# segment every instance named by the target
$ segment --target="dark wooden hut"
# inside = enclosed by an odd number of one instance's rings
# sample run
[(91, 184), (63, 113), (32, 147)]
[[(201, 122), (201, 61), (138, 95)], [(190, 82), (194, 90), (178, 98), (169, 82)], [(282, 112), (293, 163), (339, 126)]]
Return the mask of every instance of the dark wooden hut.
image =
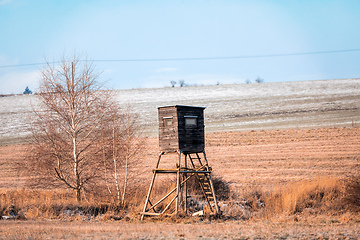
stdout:
[(163, 152), (174, 152), (179, 150), (183, 152), (202, 152), (205, 146), (204, 133), (204, 107), (187, 106), (179, 105), (173, 106), (158, 107), (159, 127), (159, 149)]

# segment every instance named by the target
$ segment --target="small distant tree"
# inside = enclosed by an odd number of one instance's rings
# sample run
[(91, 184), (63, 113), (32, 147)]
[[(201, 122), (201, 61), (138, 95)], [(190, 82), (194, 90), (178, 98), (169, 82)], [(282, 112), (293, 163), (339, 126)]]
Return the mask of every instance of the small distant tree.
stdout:
[(177, 82), (173, 80), (171, 82), (170, 80), (171, 86), (171, 87), (175, 87), (175, 86)]
[(256, 83), (263, 83), (264, 81), (265, 80), (259, 77), (258, 76), (255, 80)]
[(245, 81), (246, 84), (250, 84), (251, 82), (251, 80), (247, 79)]
[(184, 87), (185, 85), (185, 81), (183, 80), (179, 80), (179, 85), (180, 87)]
[(32, 92), (29, 88), (28, 86), (24, 89), (26, 90), (22, 93), (25, 94), (32, 94)]

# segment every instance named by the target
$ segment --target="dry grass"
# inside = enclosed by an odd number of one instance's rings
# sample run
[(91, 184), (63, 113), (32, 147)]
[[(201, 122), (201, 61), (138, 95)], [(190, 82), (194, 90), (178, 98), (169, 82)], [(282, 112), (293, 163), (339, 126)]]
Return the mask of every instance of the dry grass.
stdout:
[(325, 177), (327, 178), (320, 178), (313, 180), (305, 180), (298, 182), (292, 183), (286, 186), (279, 186), (270, 193), (270, 196), (265, 199), (266, 209), (266, 213), (269, 215), (280, 214), (278, 213), (293, 214), (305, 212), (305, 211), (313, 213), (323, 213), (330, 210), (340, 210), (342, 195), (342, 182), (338, 179)]
[(88, 220), (92, 219), (107, 220), (127, 218), (138, 219), (142, 207), (145, 200), (145, 195), (146, 189), (144, 185), (143, 187), (133, 188), (129, 189), (129, 197), (127, 198), (125, 206), (116, 206), (111, 202), (111, 198), (106, 195), (102, 196), (91, 194), (82, 195), (83, 199), (81, 203), (77, 202), (72, 191), (63, 189), (56, 189), (48, 190), (36, 189), (32, 190), (28, 189), (0, 189), (0, 216), (11, 216), (10, 211), (13, 211), (13, 215), (17, 218), (34, 219), (50, 219), (73, 220)]
[[(325, 214), (344, 217), (347, 213), (358, 217), (360, 193), (358, 189), (359, 177), (354, 176), (345, 180), (337, 178), (321, 178), (296, 182), (282, 186), (278, 186), (271, 191), (264, 191), (260, 189), (249, 189), (240, 196), (230, 191), (222, 195), (220, 206), (223, 212), (222, 220), (238, 220), (272, 218), (281, 215), (294, 215), (313, 216)], [(117, 207), (110, 203), (108, 198), (101, 198), (97, 196), (89, 195), (81, 204), (77, 203), (72, 192), (65, 190), (52, 190), (0, 189), (0, 215), (11, 216), (11, 210), (17, 218), (32, 219), (93, 220), (117, 220), (124, 219), (138, 222), (143, 205), (147, 188), (143, 186), (132, 190), (131, 198), (127, 201), (127, 206)], [(167, 185), (165, 181), (161, 183), (153, 189), (156, 196), (160, 196), (169, 191), (172, 186)], [(227, 183), (215, 177), (215, 188), (219, 190), (221, 186), (228, 188)], [(195, 222), (200, 220), (195, 218)]]
[(84, 215), (95, 216), (99, 215), (100, 213), (104, 213), (108, 210), (110, 205), (105, 201), (99, 201), (99, 198), (93, 198), (89, 195), (84, 202), (80, 205), (75, 201), (73, 192), (65, 190), (44, 190), (38, 189), (34, 190), (24, 189), (0, 189), (0, 215), (11, 216), (9, 213), (10, 208), (16, 216), (21, 216), (27, 219), (42, 219), (47, 218), (51, 219), (58, 218), (64, 218), (66, 212), (70, 217), (80, 213)]

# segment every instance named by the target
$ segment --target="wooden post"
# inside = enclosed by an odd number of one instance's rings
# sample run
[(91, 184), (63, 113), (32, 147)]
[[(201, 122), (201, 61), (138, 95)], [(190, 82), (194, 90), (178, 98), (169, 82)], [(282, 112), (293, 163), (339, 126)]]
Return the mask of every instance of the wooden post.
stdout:
[(180, 176), (181, 162), (181, 158), (182, 152), (180, 151), (178, 151), (179, 155), (179, 160), (177, 166), (177, 190), (176, 197), (177, 195), (176, 204), (176, 210), (175, 210), (177, 215), (179, 215), (181, 209), (180, 206), (181, 208), (180, 203), (181, 203), (180, 194)]
[[(184, 200), (184, 210), (186, 216), (188, 214), (187, 203), (188, 194), (187, 181), (185, 181), (184, 186), (184, 195), (185, 199)], [(184, 165), (185, 169), (188, 170), (187, 158), (187, 154), (185, 154)], [(187, 179), (187, 173), (184, 174), (184, 179)]]

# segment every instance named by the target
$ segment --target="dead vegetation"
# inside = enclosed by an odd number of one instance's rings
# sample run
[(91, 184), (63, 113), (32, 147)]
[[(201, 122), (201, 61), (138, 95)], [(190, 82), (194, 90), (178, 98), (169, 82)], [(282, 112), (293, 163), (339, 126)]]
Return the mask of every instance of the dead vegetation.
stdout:
[[(219, 192), (220, 206), (223, 212), (222, 219), (237, 220), (272, 218), (282, 214), (287, 216), (296, 215), (305, 216), (326, 214), (340, 216), (348, 212), (356, 215), (360, 210), (359, 176), (354, 176), (346, 179), (324, 178), (296, 182), (278, 187), (269, 192), (250, 189), (242, 196), (231, 194), (229, 184), (218, 178), (214, 178), (215, 190)], [(24, 219), (60, 219), (67, 220), (72, 219), (93, 220), (114, 219), (118, 220), (123, 219), (137, 221), (144, 202), (147, 187), (143, 184), (140, 188), (130, 189), (132, 197), (127, 200), (127, 205), (120, 207), (113, 204), (108, 196), (88, 195), (80, 205), (69, 190), (48, 190), (0, 189), (0, 215), (5, 218)], [(155, 188), (155, 193), (162, 194), (168, 191), (171, 186), (163, 183)], [(224, 187), (230, 190), (224, 194)]]
[[(312, 238), (325, 239), (329, 238), (344, 239), (355, 239), (360, 235), (359, 228), (360, 221), (359, 214), (352, 209), (359, 209), (359, 204), (353, 200), (360, 198), (360, 191), (352, 192), (355, 178), (344, 180), (325, 178), (312, 181), (301, 181), (280, 187), (271, 192), (264, 192), (248, 189), (247, 194), (240, 196), (232, 196), (226, 201), (221, 201), (222, 217), (215, 219), (210, 216), (177, 218), (148, 218), (140, 225), (138, 220), (140, 216), (138, 213), (142, 206), (144, 193), (135, 194), (133, 200), (126, 209), (118, 208), (110, 204), (102, 204), (97, 198), (89, 198), (86, 203), (78, 204), (70, 191), (19, 190), (1, 190), (0, 197), (0, 215), (13, 217), (9, 218), (17, 221), (2, 221), (1, 235), (7, 239), (28, 238), (26, 239), (52, 237), (65, 239), (76, 238), (156, 238), (160, 237), (171, 238), (242, 238), (247, 239), (272, 237), (277, 238)], [(352, 194), (351, 201), (345, 196), (349, 196), (349, 189)]]
[[(347, 180), (341, 179), (324, 177), (322, 178), (311, 180), (305, 180), (293, 183), (286, 186), (280, 186), (272, 191), (269, 197), (265, 198), (266, 210), (266, 216), (272, 216), (276, 214), (285, 214), (289, 215), (298, 214), (340, 214), (359, 205), (355, 202), (347, 199), (351, 193), (349, 187), (353, 185), (356, 180), (359, 176)], [(360, 192), (357, 192), (356, 198), (360, 198)]]

